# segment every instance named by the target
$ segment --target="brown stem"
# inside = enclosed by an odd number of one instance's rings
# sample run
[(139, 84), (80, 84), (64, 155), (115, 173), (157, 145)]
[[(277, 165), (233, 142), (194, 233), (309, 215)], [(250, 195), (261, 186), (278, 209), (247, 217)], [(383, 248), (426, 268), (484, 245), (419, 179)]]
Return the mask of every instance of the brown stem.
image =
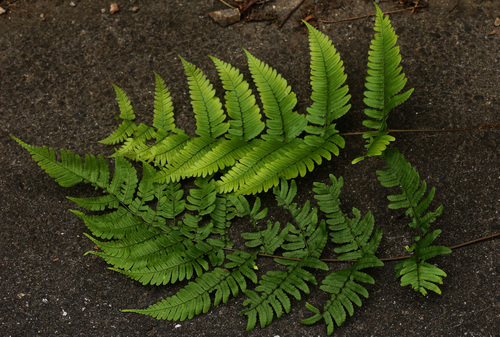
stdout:
[[(446, 132), (458, 132), (463, 131), (480, 130), (493, 129), (500, 128), (500, 123), (496, 124), (486, 125), (467, 127), (456, 128), (440, 129), (410, 129), (406, 130), (398, 129), (388, 129), (387, 132), (392, 133), (417, 133)], [(366, 133), (373, 132), (375, 131), (360, 131), (358, 132), (350, 132), (342, 133), (339, 135), (346, 136), (362, 135)]]
[[(483, 241), (495, 238), (500, 237), (500, 232), (487, 236), (482, 237), (468, 241), (467, 242), (448, 247), (448, 248), (452, 250)], [(289, 260), (300, 261), (300, 258), (293, 258), (276, 255), (264, 254), (258, 254), (259, 256), (264, 257), (281, 259), (285, 260)], [(392, 261), (405, 259), (410, 257), (410, 255), (405, 255), (403, 256), (392, 257), (384, 258), (379, 259), (382, 261)], [(355, 260), (350, 260), (328, 259), (321, 259), (321, 261), (326, 262), (337, 262), (352, 263), (357, 261)], [(236, 251), (236, 249), (228, 248), (223, 249), (231, 251)]]

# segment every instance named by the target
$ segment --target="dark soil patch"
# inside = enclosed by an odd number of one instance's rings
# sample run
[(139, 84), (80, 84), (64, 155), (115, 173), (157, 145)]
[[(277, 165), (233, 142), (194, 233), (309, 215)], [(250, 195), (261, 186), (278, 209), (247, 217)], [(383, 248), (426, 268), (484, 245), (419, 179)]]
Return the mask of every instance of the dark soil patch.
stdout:
[[(178, 287), (146, 287), (106, 268), (105, 262), (93, 256), (82, 255), (94, 246), (84, 235), (84, 224), (66, 209), (75, 207), (65, 196), (85, 196), (92, 192), (86, 185), (70, 190), (59, 187), (33, 162), (27, 153), (10, 139), (9, 133), (31, 144), (70, 149), (78, 154), (93, 153), (111, 154), (113, 149), (96, 143), (116, 128), (117, 108), (111, 83), (118, 85), (127, 92), (141, 121), (151, 122), (155, 71), (167, 81), (176, 107), (178, 125), (192, 132), (193, 118), (188, 99), (187, 85), (178, 55), (199, 66), (216, 83), (216, 72), (207, 54), (214, 55), (245, 71), (246, 61), (241, 45), (278, 70), (297, 93), (301, 112), (309, 105), (309, 60), (306, 30), (298, 20), (310, 14), (332, 20), (375, 12), (369, 1), (306, 1), (280, 30), (275, 23), (264, 21), (241, 22), (222, 29), (207, 16), (210, 11), (226, 8), (220, 1), (120, 1), (121, 12), (111, 15), (100, 12), (110, 4), (102, 1), (76, 1), (76, 8), (67, 1), (39, 1), (0, 1), (7, 13), (0, 15), (0, 150), (3, 161), (0, 176), (0, 225), (2, 229), (0, 289), (0, 336), (314, 336), (326, 334), (324, 325), (302, 326), (299, 321), (309, 315), (302, 300), (290, 313), (267, 328), (245, 333), (246, 320), (237, 314), (242, 308), (242, 296), (193, 320), (181, 322), (157, 321), (148, 317), (120, 312), (122, 308), (142, 308), (174, 293)], [(451, 1), (429, 1), (429, 7), (412, 14), (408, 12), (390, 16), (397, 31), (409, 87), (416, 88), (410, 100), (390, 117), (391, 129), (437, 129), (499, 124), (499, 35), (488, 35), (500, 10), (498, 1)], [(499, 316), (499, 240), (492, 240), (461, 248), (434, 261), (448, 273), (441, 296), (433, 294), (425, 298), (409, 289), (400, 287), (394, 275), (392, 261), (372, 273), (377, 283), (369, 287), (370, 297), (335, 335), (342, 336), (460, 336), (498, 336)], [(436, 204), (443, 203), (445, 212), (436, 225), (443, 229), (438, 243), (449, 246), (500, 231), (499, 129), (443, 133), (397, 133), (396, 145), (430, 185), (437, 187)], [(397, 212), (386, 210), (385, 191), (376, 180), (375, 169), (381, 168), (379, 160), (366, 160), (354, 167), (349, 162), (363, 152), (363, 140), (359, 136), (346, 138), (347, 145), (340, 155), (297, 183), (305, 192), (299, 202), (310, 196), (309, 189), (313, 181), (326, 181), (329, 173), (346, 178), (342, 199), (346, 210), (354, 206), (364, 212), (371, 210), (384, 233), (380, 257), (402, 255), (409, 235)], [(366, 55), (372, 34), (373, 17), (352, 21), (318, 25), (331, 38), (343, 58), (353, 99), (351, 112), (338, 123), (341, 132), (361, 131), (363, 82), (366, 72)], [(306, 300), (317, 305), (324, 298), (315, 288)], [(398, 9), (394, 0), (381, 3), (385, 11)], [(127, 11), (132, 6), (139, 6), (139, 12)]]

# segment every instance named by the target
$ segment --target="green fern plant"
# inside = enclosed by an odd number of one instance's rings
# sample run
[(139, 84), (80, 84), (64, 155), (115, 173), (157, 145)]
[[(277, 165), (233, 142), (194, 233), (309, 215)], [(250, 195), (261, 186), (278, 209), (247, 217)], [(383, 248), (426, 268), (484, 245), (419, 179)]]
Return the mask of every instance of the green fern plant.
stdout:
[(135, 116), (129, 99), (121, 89), (115, 86), (122, 121), (118, 129), (101, 143), (115, 145), (122, 143), (116, 154), (135, 160), (150, 162), (161, 168), (153, 180), (163, 183), (175, 182), (192, 177), (204, 177), (217, 173), (216, 190), (220, 193), (252, 194), (270, 189), (278, 184), (280, 178), (291, 179), (311, 171), (325, 159), (330, 160), (332, 155), (338, 155), (345, 142), (336, 129), (333, 122), (345, 114), (350, 109), (348, 89), (344, 84), (346, 77), (340, 57), (328, 38), (307, 23), (311, 53), (311, 66), (312, 104), (307, 110), (307, 114), (300, 114), (293, 110), (298, 100), (285, 79), (272, 68), (245, 50), (252, 79), (257, 89), (265, 118), (264, 123), (257, 99), (239, 70), (227, 63), (211, 56), (225, 91), (225, 111), (211, 84), (204, 74), (194, 65), (181, 58), (189, 84), (191, 103), (196, 119), (196, 137), (191, 137), (175, 126), (172, 101), (164, 82), (156, 73), (155, 103), (153, 127), (134, 123)]
[[(305, 306), (313, 315), (301, 322), (307, 325), (325, 321), (328, 334), (343, 324), (368, 295), (367, 285), (375, 282), (366, 269), (383, 266), (376, 254), (383, 232), (376, 228), (371, 211), (362, 217), (359, 209), (353, 208), (351, 217), (341, 211), (340, 194), (344, 179), (330, 175), (330, 183), (315, 183), (313, 190), (317, 205), (307, 200), (301, 207), (293, 201), (298, 193), (294, 178), (305, 175), (345, 145), (333, 123), (350, 109), (349, 96), (342, 61), (329, 39), (306, 22), (308, 30), (311, 54), (312, 104), (304, 115), (294, 111), (297, 98), (281, 75), (245, 50), (251, 75), (259, 95), (254, 94), (238, 69), (211, 56), (225, 91), (224, 106), (207, 78), (196, 66), (181, 58), (188, 80), (192, 107), (196, 118), (196, 136), (192, 137), (176, 126), (171, 96), (162, 78), (155, 73), (156, 82), (153, 125), (137, 124), (130, 100), (119, 87), (114, 86), (119, 106), (121, 123), (102, 143), (120, 146), (112, 156), (115, 164), (113, 171), (102, 156), (87, 155), (83, 158), (64, 149), (58, 157), (52, 148), (33, 146), (13, 137), (51, 177), (63, 187), (70, 187), (83, 182), (94, 186), (102, 195), (86, 198), (68, 197), (85, 211), (70, 210), (86, 224), (90, 234), (86, 235), (100, 250), (88, 252), (104, 259), (112, 269), (146, 285), (167, 285), (183, 281), (188, 283), (176, 294), (146, 308), (123, 310), (170, 320), (190, 319), (238, 296), (246, 296), (241, 314), (247, 317), (247, 331), (258, 325), (264, 328), (293, 309), (293, 304), (311, 291), (311, 285), (317, 285), (318, 270), (329, 271), (319, 287), (328, 297), (321, 309), (308, 302)], [(389, 21), (376, 5), (375, 40), (371, 47), (365, 97), (367, 120), (362, 124), (377, 130), (364, 135), (368, 139), (366, 155), (355, 160), (381, 155), (387, 170), (378, 172), (382, 186), (400, 187), (402, 194), (389, 196), (389, 208), (404, 209), (411, 220), (410, 227), (418, 231), (409, 250), (411, 257), (397, 264), (396, 270), (403, 286), (410, 285), (425, 296), (429, 290), (440, 293), (438, 286), (446, 274), (426, 260), (450, 252), (446, 247), (430, 245), (441, 232), (428, 230), (443, 208), (425, 214), (434, 196), (434, 188), (425, 196), (427, 185), (396, 149), (385, 149), (393, 137), (387, 134), (387, 120), (389, 112), (408, 98), (412, 90), (399, 94), (407, 82), (401, 71), (399, 49), (395, 47), (396, 37)], [(283, 223), (270, 221), (259, 197), (245, 196), (272, 189), (278, 206), (289, 213), (289, 219)], [(353, 264), (345, 269), (332, 271), (323, 260), (327, 246), (333, 246), (338, 260)], [(230, 229), (234, 222), (251, 224), (251, 232), (243, 232), (244, 247), (235, 247)], [(260, 278), (256, 271), (261, 260), (272, 256), (278, 267), (274, 270), (266, 270)], [(143, 168), (139, 173), (131, 161), (137, 162)]]

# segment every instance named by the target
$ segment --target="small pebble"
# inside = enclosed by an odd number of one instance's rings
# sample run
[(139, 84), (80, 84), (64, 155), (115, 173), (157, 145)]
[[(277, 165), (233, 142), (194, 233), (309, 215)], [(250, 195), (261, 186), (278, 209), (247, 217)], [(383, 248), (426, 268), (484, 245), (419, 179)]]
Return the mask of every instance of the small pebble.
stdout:
[(119, 8), (117, 4), (118, 3), (112, 3), (110, 6), (110, 14), (112, 15), (117, 12), (119, 12)]
[(221, 26), (225, 27), (240, 21), (240, 13), (238, 9), (234, 8), (229, 8), (231, 9), (227, 9), (211, 12), (209, 13), (210, 17), (216, 22), (220, 24)]

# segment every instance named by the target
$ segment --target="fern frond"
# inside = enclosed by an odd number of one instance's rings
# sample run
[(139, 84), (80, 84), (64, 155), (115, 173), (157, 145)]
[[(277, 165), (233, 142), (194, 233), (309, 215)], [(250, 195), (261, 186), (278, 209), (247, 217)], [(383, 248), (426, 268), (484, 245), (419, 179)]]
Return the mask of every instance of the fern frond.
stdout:
[(218, 193), (227, 193), (233, 191), (237, 191), (246, 179), (255, 175), (255, 171), (258, 167), (263, 165), (263, 160), (271, 156), (280, 148), (287, 144), (271, 139), (266, 141), (258, 140), (254, 140), (253, 150), (248, 152), (233, 166), (225, 173), (220, 178), (216, 183), (216, 186)]
[(399, 187), (402, 193), (388, 196), (390, 209), (406, 209), (405, 213), (411, 220), (409, 227), (419, 230), (419, 235), (414, 237), (415, 242), (408, 250), (412, 252), (412, 256), (396, 265), (396, 276), (401, 278), (401, 286), (411, 285), (414, 290), (426, 295), (428, 289), (440, 294), (440, 289), (435, 283), (442, 284), (442, 278), (447, 275), (440, 269), (424, 261), (439, 255), (452, 253), (449, 248), (440, 246), (429, 246), (439, 234), (441, 230), (428, 231), (430, 226), (442, 212), (442, 204), (434, 211), (425, 213), (434, 197), (435, 191), (433, 187), (425, 197), (427, 186), (425, 181), (420, 179), (419, 175), (416, 171), (397, 149), (392, 149), (384, 152), (383, 157), (386, 163), (386, 171), (377, 171), (379, 179), (383, 187)]
[(230, 229), (232, 219), (236, 216), (236, 210), (228, 194), (216, 194), (215, 207), (211, 213), (210, 212), (211, 221), (213, 225), (212, 233), (215, 234), (220, 235), (224, 241), (226, 247), (230, 248), (234, 245), (230, 240), (228, 233), (229, 227)]
[(248, 200), (244, 196), (240, 195), (236, 197), (234, 194), (227, 194), (228, 198), (230, 199), (236, 210), (236, 215), (239, 217), (249, 216), (254, 228), (260, 220), (264, 218), (267, 214), (268, 208), (261, 209), (261, 202), (260, 198), (256, 198), (253, 206), (251, 208)]
[(330, 298), (324, 306), (322, 311), (307, 302), (306, 306), (314, 315), (302, 321), (303, 324), (313, 324), (321, 320), (325, 321), (329, 336), (333, 333), (335, 324), (340, 327), (347, 319), (347, 312), (351, 317), (354, 312), (354, 304), (360, 307), (362, 303), (360, 296), (368, 297), (368, 291), (359, 282), (374, 284), (373, 278), (360, 270), (373, 267), (383, 266), (383, 264), (375, 255), (382, 237), (382, 231), (378, 229), (374, 231), (374, 219), (369, 211), (362, 219), (359, 210), (353, 208), (354, 218), (350, 218), (343, 214), (340, 208), (340, 201), (339, 196), (344, 182), (341, 176), (338, 180), (335, 176), (330, 175), (331, 184), (315, 183), (313, 189), (321, 211), (327, 218), (332, 242), (341, 245), (333, 250), (339, 254), (338, 259), (346, 261), (357, 260), (351, 267), (330, 273), (323, 281), (320, 289), (330, 294)]
[(216, 138), (226, 133), (229, 127), (228, 123), (223, 121), (227, 118), (226, 117), (222, 109), (222, 105), (218, 97), (215, 96), (215, 92), (213, 86), (202, 72), (194, 65), (181, 58), (181, 60), (184, 66), (190, 90), (191, 102), (196, 119), (196, 126), (197, 124), (196, 134), (202, 137)]
[(348, 90), (347, 85), (343, 85), (346, 79), (343, 64), (338, 53), (329, 38), (304, 21), (309, 31), (309, 39), (311, 54), (311, 82), (312, 90), (311, 99), (314, 103), (307, 109), (308, 113), (307, 118), (309, 125), (306, 126), (305, 131), (310, 134), (314, 134), (323, 137), (331, 123), (345, 114), (350, 108), (350, 104), (347, 104), (351, 96), (347, 94)]
[(202, 313), (206, 313), (212, 306), (212, 301), (210, 294), (215, 291), (215, 296), (213, 302), (214, 307), (222, 303), (226, 303), (231, 296), (238, 296), (239, 292), (246, 290), (246, 277), (256, 283), (257, 276), (253, 270), (256, 255), (241, 251), (237, 251), (227, 257), (230, 261), (224, 266), (228, 269), (216, 268), (211, 272), (204, 273), (193, 282), (190, 282), (186, 287), (182, 289), (175, 295), (159, 302), (146, 309), (134, 309), (122, 310), (125, 312), (134, 312), (152, 316), (158, 319), (175, 320), (181, 320), (190, 319)]
[(286, 271), (276, 270), (272, 270), (263, 275), (254, 291), (250, 290), (244, 291), (248, 298), (244, 303), (245, 306), (250, 306), (239, 313), (248, 317), (247, 327), (247, 331), (251, 330), (256, 326), (258, 318), (262, 329), (272, 323), (274, 316), (280, 318), (285, 313), (290, 313), (291, 307), (290, 294), (297, 300), (301, 299), (301, 292), (308, 294), (310, 291), (308, 284), (317, 284), (316, 280), (313, 274), (302, 268), (307, 267), (319, 266), (323, 270), (323, 265), (316, 263), (320, 260), (306, 258), (300, 261), (294, 261), (286, 260), (288, 267)]
[[(316, 284), (315, 276), (303, 268), (310, 268), (328, 270), (326, 264), (319, 259), (327, 240), (324, 222), (318, 222), (316, 210), (311, 211), (309, 201), (305, 203), (304, 207), (300, 208), (292, 202), (296, 192), (296, 186), (293, 180), (289, 187), (287, 180), (282, 180), (280, 186), (273, 190), (279, 205), (289, 210), (294, 220), (295, 224), (288, 223), (286, 227), (279, 233), (279, 222), (273, 224), (269, 221), (267, 230), (259, 233), (245, 233), (243, 237), (253, 240), (246, 243), (252, 247), (260, 245), (262, 241), (273, 242), (271, 252), (276, 248), (278, 239), (285, 242), (280, 247), (287, 251), (282, 255), (293, 259), (276, 258), (275, 261), (287, 267), (287, 271), (277, 270), (272, 270), (263, 275), (259, 281), (259, 285), (253, 290), (248, 290), (244, 293), (249, 297), (243, 304), (250, 306), (239, 313), (248, 316), (247, 331), (252, 330), (259, 321), (262, 328), (270, 324), (275, 316), (279, 318), (284, 313), (289, 313), (291, 308), (290, 295), (300, 301), (302, 292), (308, 294), (310, 290), (308, 283)], [(263, 244), (263, 249), (268, 248)]]
[(251, 55), (248, 51), (244, 50), (247, 56), (248, 60), (249, 69), (255, 84), (260, 94), (260, 99), (262, 103), (264, 112), (267, 118), (266, 124), (267, 128), (267, 136), (262, 137), (268, 139), (274, 139), (287, 142), (297, 137), (305, 128), (307, 121), (304, 116), (293, 111), (297, 101), (296, 95), (291, 90), (287, 83), (276, 70)]
[(186, 207), (190, 210), (195, 211), (201, 216), (211, 214), (216, 207), (215, 203), (216, 199), (215, 185), (215, 181), (213, 179), (203, 178), (199, 178), (195, 180), (195, 185), (199, 188), (194, 188), (190, 189), (190, 194), (187, 199), (189, 203)]
[(400, 65), (401, 57), (399, 47), (395, 45), (397, 41), (397, 37), (388, 17), (383, 14), (379, 7), (375, 4), (376, 10), (375, 29), (376, 33), (370, 47), (368, 67), (369, 67), (368, 74), (365, 85), (368, 90), (364, 92), (365, 97), (364, 102), (368, 107), (365, 111), (365, 114), (372, 119), (363, 121), (363, 125), (377, 131), (368, 134), (365, 138), (368, 138), (366, 147), (367, 151), (365, 155), (354, 160), (353, 163), (356, 163), (368, 156), (377, 156), (382, 154), (389, 142), (395, 139), (387, 134), (387, 121), (390, 111), (397, 106), (405, 102), (413, 92), (413, 88), (403, 93), (400, 93), (403, 89), (407, 81)]
[[(147, 258), (147, 265), (140, 267), (136, 267), (129, 270), (125, 270), (114, 268), (110, 268), (144, 284), (159, 285), (178, 282), (186, 279), (190, 279), (194, 276), (200, 276), (209, 268), (209, 264), (206, 260), (209, 255), (214, 254), (214, 247), (202, 242), (193, 245), (191, 240), (186, 240), (182, 242), (186, 250), (179, 249), (179, 247), (168, 255), (164, 253), (164, 250), (160, 253), (156, 251), (150, 251), (148, 246), (140, 247), (149, 250), (139, 251), (135, 251), (136, 256), (130, 256), (126, 259), (132, 259), (139, 256), (143, 259), (146, 254)], [(221, 264), (219, 259), (213, 259), (217, 264)]]
[(154, 113), (153, 126), (157, 129), (161, 129), (164, 131), (172, 131), (176, 129), (175, 125), (174, 116), (174, 110), (171, 97), (169, 92), (162, 78), (155, 72), (155, 94)]
[(340, 326), (345, 322), (347, 315), (352, 316), (354, 313), (354, 304), (361, 308), (362, 302), (360, 295), (368, 299), (368, 291), (360, 283), (374, 284), (373, 278), (367, 274), (358, 270), (370, 267), (381, 266), (384, 264), (374, 256), (364, 257), (356, 262), (352, 267), (331, 273), (322, 282), (320, 289), (331, 294), (329, 299), (323, 307), (323, 312), (306, 302), (306, 308), (310, 310), (314, 315), (302, 321), (303, 324), (310, 325), (324, 319), (327, 326), (327, 334), (332, 335), (335, 325)]
[(395, 137), (389, 135), (387, 131), (383, 131), (381, 132), (367, 133), (363, 135), (363, 138), (368, 138), (367, 144), (364, 146), (368, 149), (365, 156), (359, 157), (353, 160), (351, 164), (355, 164), (361, 161), (365, 158), (369, 156), (380, 156), (390, 143), (395, 140)]
[(211, 306), (210, 292), (214, 291), (216, 287), (223, 279), (228, 277), (229, 271), (219, 268), (212, 272), (202, 274), (195, 282), (191, 282), (184, 288), (175, 295), (159, 302), (146, 309), (131, 309), (121, 310), (124, 312), (132, 312), (151, 316), (158, 319), (171, 320), (177, 320), (182, 321), (186, 319), (190, 319), (202, 313), (207, 313)]
[(157, 201), (156, 210), (158, 215), (166, 219), (171, 219), (175, 220), (176, 217), (182, 213), (183, 213), (186, 207), (186, 203), (183, 197), (184, 193), (182, 187), (180, 183), (170, 183), (168, 184), (155, 184)]
[[(268, 190), (279, 184), (280, 178), (283, 172), (290, 169), (291, 165), (295, 164), (302, 158), (306, 156), (306, 151), (300, 147), (305, 143), (302, 139), (296, 138), (285, 144), (281, 143), (273, 150), (253, 164), (244, 174), (239, 177), (234, 174), (232, 178), (238, 177), (238, 180), (231, 183), (239, 186), (236, 191), (237, 194), (253, 194)], [(244, 165), (239, 165), (232, 169), (225, 175), (221, 179), (231, 175), (238, 171)], [(267, 140), (266, 144), (275, 141)], [(255, 151), (260, 151), (260, 148), (256, 148)], [(239, 163), (243, 163), (244, 157)], [(297, 171), (295, 177), (300, 173)], [(250, 159), (252, 154), (249, 154)], [(253, 157), (258, 159), (258, 156)], [(291, 172), (293, 177), (293, 172)]]
[(265, 127), (265, 123), (261, 121), (260, 109), (256, 103), (256, 99), (249, 86), (248, 82), (244, 80), (238, 69), (234, 68), (229, 64), (214, 57), (210, 56), (216, 66), (219, 75), (222, 81), (223, 87), (226, 91), (225, 96), (225, 105), (227, 113), (231, 119), (229, 122), (228, 139), (241, 139), (247, 142), (259, 135)]
[(173, 256), (175, 254), (179, 254), (185, 250), (183, 243), (185, 239), (177, 232), (173, 231), (166, 233), (155, 228), (151, 228), (139, 221), (134, 231), (130, 231), (121, 239), (105, 241), (100, 241), (93, 237), (87, 234), (86, 235), (92, 242), (100, 248), (100, 251), (90, 251), (86, 253), (96, 255), (102, 258), (109, 264), (118, 269), (128, 270), (134, 268), (140, 268), (145, 266), (153, 260), (157, 259), (160, 260), (162, 256), (167, 255)]
[(132, 107), (131, 103), (124, 91), (117, 86), (113, 84), (113, 87), (116, 93), (118, 103), (120, 112), (119, 118), (123, 120), (119, 127), (109, 136), (103, 140), (100, 141), (100, 143), (109, 145), (113, 145), (121, 142), (128, 137), (132, 135), (137, 126), (133, 121), (135, 118), (135, 114)]
[(82, 182), (89, 183), (97, 187), (104, 188), (108, 185), (110, 175), (109, 168), (104, 158), (100, 154), (97, 158), (92, 155), (85, 155), (85, 161), (79, 156), (74, 154), (69, 150), (65, 150), (61, 149), (61, 161), (57, 160), (55, 152), (53, 148), (32, 146), (13, 136), (11, 137), (30, 153), (32, 157), (44, 171), (56, 181), (61, 187), (70, 187)]
[(321, 211), (327, 218), (326, 222), (329, 226), (331, 239), (333, 243), (343, 245), (334, 249), (335, 252), (341, 254), (337, 258), (345, 261), (354, 260), (358, 260), (375, 254), (382, 237), (382, 231), (378, 229), (374, 231), (374, 218), (370, 211), (362, 218), (359, 210), (355, 208), (352, 209), (354, 217), (350, 218), (343, 213), (340, 208), (340, 201), (339, 197), (343, 183), (343, 178), (336, 179), (334, 175), (330, 175), (331, 184), (317, 183), (314, 184), (315, 199), (317, 199)]
[(84, 221), (87, 227), (92, 233), (92, 235), (105, 239), (121, 239), (131, 232), (137, 230), (137, 226), (142, 225), (142, 221), (129, 212), (125, 207), (119, 207), (116, 211), (100, 215), (87, 215), (79, 211), (73, 210), (69, 210), (74, 214)]

